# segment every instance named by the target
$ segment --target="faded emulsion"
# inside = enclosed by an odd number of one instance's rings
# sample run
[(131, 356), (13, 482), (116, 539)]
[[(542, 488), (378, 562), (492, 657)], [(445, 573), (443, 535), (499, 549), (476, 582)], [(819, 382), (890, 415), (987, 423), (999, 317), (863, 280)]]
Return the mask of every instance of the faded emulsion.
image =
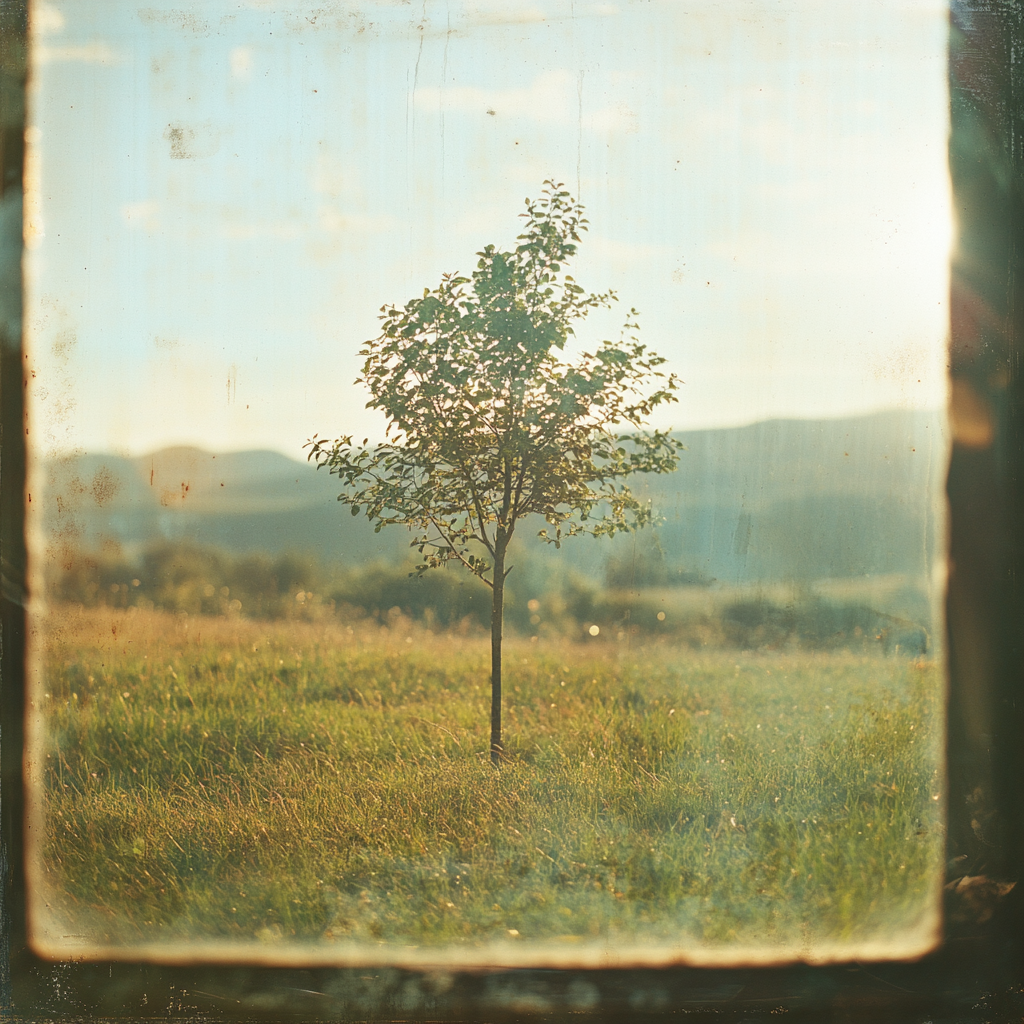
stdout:
[[(905, 82), (906, 110), (890, 114), (874, 86), (857, 90), (858, 53), (834, 59), (843, 87), (814, 72), (834, 38), (805, 13), (760, 25), (658, 5), (648, 12), (553, 5), (534, 21), (505, 24), (477, 6), (444, 17), (377, 6), (309, 28), (296, 14), (180, 20), (125, 8), (41, 6), (34, 22), (35, 101), (28, 166), (36, 198), (29, 275), (32, 451), (33, 629), (30, 730), (30, 926), (41, 953), (176, 959), (183, 944), (217, 960), (251, 956), (334, 963), (609, 966), (897, 958), (925, 953), (937, 941), (942, 858), (944, 479), (948, 454), (941, 373), (947, 321), (942, 11), (889, 11), (894, 27), (928, 26), (911, 59), (901, 35), (884, 60)], [(840, 153), (888, 177), (885, 195), (843, 176)], [(859, 13), (833, 29), (869, 43), (876, 24)], [(91, 127), (132, 125), (125, 157)], [(308, 463), (289, 441), (292, 420), (313, 440)], [(577, 195), (558, 178), (535, 181), (540, 161), (576, 181)], [(525, 64), (502, 57), (510, 36), (534, 55)], [(75, 167), (88, 184), (80, 199), (61, 186)], [(101, 180), (80, 162), (86, 154), (115, 168)], [(931, 91), (916, 81), (917, 60), (931, 61)], [(405, 158), (381, 165), (385, 139)], [(699, 137), (715, 163), (686, 148)]]
[[(43, 2), (32, 7), (25, 220), (25, 359), (18, 308), (4, 309), (4, 709), (5, 1001), (19, 1013), (135, 1014), (473, 1019), (555, 1013), (792, 1012), (1000, 1012), (1019, 998), (1020, 843), (1018, 586), (1020, 417), (1013, 225), (1021, 222), (1004, 84), (978, 69), (1022, 28), (1006, 14), (879, 2), (822, 25), (814, 11), (547, 3), (513, 18), (492, 4), (177, 11)], [(5, 24), (5, 88), (22, 73), (25, 35)], [(21, 219), (15, 175), (2, 203)]]

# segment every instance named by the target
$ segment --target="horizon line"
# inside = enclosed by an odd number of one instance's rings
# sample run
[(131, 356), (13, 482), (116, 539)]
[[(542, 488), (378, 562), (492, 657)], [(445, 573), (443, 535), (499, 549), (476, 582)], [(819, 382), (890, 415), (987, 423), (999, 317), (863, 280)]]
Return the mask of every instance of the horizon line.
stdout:
[[(179, 441), (135, 452), (77, 446), (61, 451), (35, 456), (30, 451), (30, 458), (39, 458), (41, 462), (67, 461), (86, 456), (113, 456), (130, 460), (143, 459), (175, 451), (189, 451), (212, 457), (251, 454), (275, 454), (299, 464), (308, 460), (291, 453), (294, 449), (264, 445), (252, 447), (235, 447), (216, 450), (192, 441)], [(864, 412), (848, 413), (832, 417), (822, 416), (779, 415), (714, 426), (694, 426), (682, 428), (669, 428), (670, 434), (688, 434), (738, 430), (774, 423), (836, 423), (868, 419), (895, 414), (907, 416), (920, 415), (945, 415), (948, 411), (945, 406), (915, 407), (888, 406)]]

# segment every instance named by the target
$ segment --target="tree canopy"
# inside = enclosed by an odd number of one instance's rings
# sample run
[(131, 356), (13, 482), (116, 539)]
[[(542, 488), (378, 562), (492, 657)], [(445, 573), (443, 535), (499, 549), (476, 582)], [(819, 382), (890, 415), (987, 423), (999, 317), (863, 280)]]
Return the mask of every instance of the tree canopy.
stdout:
[(532, 515), (545, 520), (539, 536), (558, 546), (566, 535), (610, 535), (642, 526), (651, 520), (650, 506), (633, 495), (625, 481), (634, 474), (674, 470), (680, 446), (667, 430), (643, 431), (643, 424), (657, 406), (676, 400), (679, 378), (661, 369), (666, 361), (640, 342), (636, 310), (630, 309), (618, 340), (607, 340), (569, 360), (564, 350), (589, 312), (616, 302), (615, 292), (586, 293), (566, 270), (588, 225), (581, 205), (559, 184), (548, 180), (539, 199), (526, 200), (525, 227), (513, 250), (484, 247), (470, 277), (446, 273), (438, 286), (401, 306), (381, 307), (382, 333), (360, 349), (365, 360), (360, 380), (371, 396), (366, 407), (383, 411), (388, 425), (382, 443), (354, 443), (351, 435), (329, 441), (313, 436), (309, 458), (339, 477), (343, 488), (338, 499), (382, 526), (399, 523), (414, 531), (413, 545), (421, 554), (420, 573), (457, 559), (493, 590), (492, 639), (496, 652), (491, 671), (500, 680), (500, 645), (503, 583), (511, 568), (505, 557), (519, 522)]

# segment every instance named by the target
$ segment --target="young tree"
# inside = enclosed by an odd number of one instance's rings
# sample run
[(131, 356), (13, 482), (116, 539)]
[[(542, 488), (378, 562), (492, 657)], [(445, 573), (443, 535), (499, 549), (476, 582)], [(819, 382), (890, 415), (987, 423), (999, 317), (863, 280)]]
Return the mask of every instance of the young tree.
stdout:
[(522, 519), (540, 515), (549, 526), (538, 535), (557, 546), (566, 535), (610, 535), (645, 525), (651, 518), (650, 506), (634, 497), (623, 481), (636, 472), (666, 472), (676, 467), (679, 444), (667, 431), (641, 432), (642, 423), (657, 405), (675, 400), (679, 379), (658, 369), (665, 361), (638, 341), (635, 309), (630, 311), (619, 341), (606, 341), (568, 363), (561, 356), (578, 320), (617, 299), (612, 291), (588, 295), (565, 270), (587, 225), (582, 208), (560, 185), (548, 180), (540, 198), (526, 203), (526, 226), (512, 252), (486, 246), (470, 278), (448, 273), (438, 287), (400, 307), (386, 305), (381, 309), (382, 333), (360, 350), (365, 362), (361, 380), (372, 396), (366, 407), (382, 410), (387, 418), (385, 442), (354, 444), (349, 435), (330, 442), (313, 436), (309, 459), (337, 474), (344, 488), (338, 499), (382, 526), (399, 523), (416, 532), (412, 544), (422, 555), (419, 574), (457, 559), (491, 589), (491, 759), (499, 765), (502, 755), (501, 711), (503, 602), (510, 544)]

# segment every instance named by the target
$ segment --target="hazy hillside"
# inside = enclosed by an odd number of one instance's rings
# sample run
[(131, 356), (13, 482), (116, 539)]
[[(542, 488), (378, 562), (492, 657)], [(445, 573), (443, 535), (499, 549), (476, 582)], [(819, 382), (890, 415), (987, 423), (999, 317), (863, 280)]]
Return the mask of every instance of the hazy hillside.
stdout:
[(91, 548), (112, 540), (131, 550), (156, 540), (186, 540), (235, 552), (312, 552), (329, 561), (365, 562), (404, 552), (409, 538), (389, 531), (376, 534), (364, 519), (355, 520), (339, 505), (337, 480), (305, 463), (268, 450), (215, 454), (192, 448), (173, 448), (132, 459), (109, 455), (90, 455), (48, 464), (44, 522), (48, 536), (74, 538), (80, 546)]
[[(655, 571), (658, 583), (699, 579), (724, 583), (856, 577), (879, 574), (902, 574), (916, 578), (928, 573), (937, 555), (946, 451), (939, 414), (889, 412), (853, 419), (822, 421), (771, 421), (741, 428), (680, 433), (686, 447), (675, 474), (638, 480), (635, 489), (649, 497), (665, 520), (656, 530), (612, 543), (582, 540), (565, 544), (557, 560), (595, 577), (604, 573), (610, 559)], [(311, 552), (324, 560), (355, 564), (400, 557), (408, 551), (408, 534), (394, 527), (376, 534), (363, 517), (354, 518), (337, 501), (337, 480), (305, 463), (268, 451), (216, 454), (188, 448), (173, 448), (135, 459), (95, 454), (48, 464), (43, 524), (47, 534), (93, 549), (110, 540), (132, 551), (158, 539), (187, 540), (232, 551)]]
[(691, 432), (681, 436), (687, 447), (676, 473), (650, 482), (648, 493), (665, 519), (658, 532), (667, 561), (722, 581), (737, 582), (755, 579), (849, 577), (883, 573), (917, 573), (929, 571), (937, 556), (936, 543), (941, 536), (937, 498), (944, 490), (946, 450), (940, 417), (936, 414), (888, 412), (862, 418), (830, 421), (771, 421), (732, 430)]

